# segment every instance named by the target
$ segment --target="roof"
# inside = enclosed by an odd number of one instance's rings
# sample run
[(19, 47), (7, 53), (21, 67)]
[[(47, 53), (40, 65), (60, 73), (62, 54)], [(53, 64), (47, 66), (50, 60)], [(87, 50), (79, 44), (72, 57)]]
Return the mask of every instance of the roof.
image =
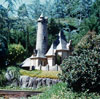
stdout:
[(54, 44), (52, 42), (52, 44), (46, 55), (47, 56), (54, 56), (55, 55), (54, 50)]
[(61, 32), (60, 30), (59, 35), (59, 44), (57, 46), (56, 50), (67, 50), (66, 46), (67, 44), (67, 40), (66, 42), (65, 36), (62, 30)]
[(38, 21), (39, 22), (47, 22), (48, 20), (48, 18), (46, 17), (44, 17), (43, 13), (42, 13), (39, 18)]
[(37, 53), (36, 57), (39, 58), (37, 57), (42, 58), (46, 58), (42, 52), (38, 50), (37, 49)]
[(37, 56), (33, 55), (29, 58), (31, 59), (36, 57)]
[(43, 18), (44, 17), (43, 13), (41, 13), (40, 18)]
[(71, 50), (72, 41), (70, 39), (69, 44), (68, 42), (66, 46), (67, 50)]
[(31, 59), (29, 58), (28, 58), (22, 63), (22, 67), (30, 67), (31, 63)]

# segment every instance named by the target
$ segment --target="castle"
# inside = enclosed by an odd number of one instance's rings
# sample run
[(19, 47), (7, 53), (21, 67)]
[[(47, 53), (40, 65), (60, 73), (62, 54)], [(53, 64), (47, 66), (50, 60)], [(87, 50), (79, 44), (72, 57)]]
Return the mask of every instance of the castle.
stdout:
[(34, 50), (34, 54), (30, 57), (25, 60), (22, 65), (23, 68), (29, 67), (29, 68), (31, 71), (34, 67), (34, 69), (43, 70), (56, 70), (56, 71), (60, 70), (59, 64), (61, 64), (62, 60), (63, 60), (71, 54), (71, 41), (67, 42), (64, 35), (63, 31), (60, 31), (58, 36), (56, 40), (54, 41), (48, 51), (48, 48), (47, 50), (48, 44), (48, 36), (47, 27), (48, 19), (43, 16), (43, 15), (42, 13), (38, 20), (37, 36), (36, 45), (36, 50)]

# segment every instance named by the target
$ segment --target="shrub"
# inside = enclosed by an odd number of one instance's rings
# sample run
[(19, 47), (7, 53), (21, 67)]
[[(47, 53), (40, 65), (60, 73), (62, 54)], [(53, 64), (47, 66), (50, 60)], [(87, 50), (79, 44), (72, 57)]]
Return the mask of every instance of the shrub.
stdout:
[(29, 97), (28, 99), (99, 99), (100, 95), (95, 93), (89, 93), (89, 94), (85, 92), (83, 93), (84, 92), (80, 93), (77, 93), (72, 91), (68, 88), (66, 88), (66, 84), (64, 83), (59, 83), (54, 85), (50, 87), (49, 86), (46, 90), (45, 88), (45, 92), (42, 94), (40, 94), (36, 96)]
[(62, 71), (62, 75), (60, 75), (60, 77), (63, 81), (67, 82), (68, 86), (69, 87), (76, 91), (87, 91), (85, 90), (94, 91), (99, 91), (100, 87), (100, 52), (96, 49), (92, 50), (82, 50), (81, 54), (78, 56), (76, 52), (74, 55), (75, 56), (71, 56), (67, 59), (65, 59), (61, 65)]
[(5, 68), (5, 64), (7, 57), (6, 58), (7, 54), (7, 43), (6, 38), (0, 35), (0, 68), (3, 69)]
[(0, 70), (0, 86), (4, 86), (6, 81), (5, 77), (4, 74), (5, 76), (5, 71), (4, 70)]
[[(93, 39), (96, 38), (96, 34), (93, 30), (92, 32), (88, 31), (87, 33), (80, 41), (75, 47), (74, 51), (77, 51), (78, 52), (84, 49), (91, 49), (95, 46), (94, 45)], [(96, 40), (95, 39), (95, 41), (96, 41)]]
[(12, 65), (18, 63), (16, 62), (21, 62), (23, 59), (25, 54), (25, 50), (21, 44), (10, 44), (8, 47), (9, 54), (8, 57), (8, 62)]
[(11, 66), (7, 68), (7, 72), (10, 72), (10, 74), (12, 78), (10, 79), (14, 80), (18, 80), (20, 75), (20, 71), (19, 73), (20, 68), (19, 67)]

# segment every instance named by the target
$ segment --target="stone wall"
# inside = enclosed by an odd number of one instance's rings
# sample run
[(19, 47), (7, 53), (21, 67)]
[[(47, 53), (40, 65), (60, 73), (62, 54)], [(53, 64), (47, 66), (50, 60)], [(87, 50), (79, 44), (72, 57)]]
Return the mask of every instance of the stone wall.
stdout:
[(45, 86), (50, 86), (55, 84), (59, 82), (61, 82), (61, 81), (57, 79), (43, 78), (38, 78), (34, 77), (33, 79), (33, 77), (25, 76), (21, 76), (19, 82), (20, 82), (19, 85), (21, 88), (30, 88), (34, 89)]
[(41, 78), (33, 77), (25, 76), (21, 76), (17, 79), (13, 77), (15, 76), (11, 75), (13, 74), (8, 72), (5, 74), (6, 80), (7, 80), (6, 85), (13, 86), (15, 87), (18, 86), (22, 88), (30, 88), (34, 89), (45, 86), (50, 86), (55, 84), (59, 82), (62, 82), (58, 79), (54, 79), (46, 78)]

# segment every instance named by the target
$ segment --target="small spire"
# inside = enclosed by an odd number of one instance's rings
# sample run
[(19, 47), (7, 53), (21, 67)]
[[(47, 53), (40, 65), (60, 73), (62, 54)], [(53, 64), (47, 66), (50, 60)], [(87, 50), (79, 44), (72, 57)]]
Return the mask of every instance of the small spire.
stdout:
[(40, 55), (39, 56), (40, 52), (38, 49), (37, 53), (37, 57), (41, 56)]
[(38, 20), (38, 22), (40, 22), (44, 20), (44, 16), (42, 12)]
[(62, 29), (59, 33), (59, 37), (61, 37), (63, 35), (63, 31)]
[(54, 45), (53, 42), (49, 50), (46, 55), (47, 56), (54, 56), (55, 55), (54, 50)]
[(44, 17), (43, 13), (41, 13), (40, 18), (43, 18)]

